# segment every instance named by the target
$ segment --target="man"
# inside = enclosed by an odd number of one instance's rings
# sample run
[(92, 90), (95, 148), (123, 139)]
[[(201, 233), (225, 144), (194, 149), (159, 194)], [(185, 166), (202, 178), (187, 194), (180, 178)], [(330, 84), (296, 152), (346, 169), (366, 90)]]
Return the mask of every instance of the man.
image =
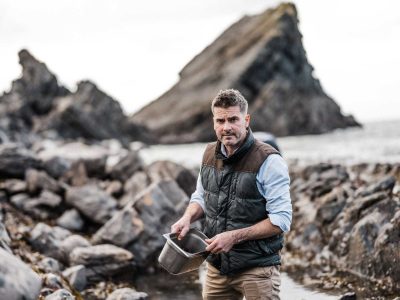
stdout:
[(204, 232), (208, 237), (206, 250), (211, 253), (207, 260), (207, 274), (203, 292), (203, 299), (241, 299), (245, 296), (246, 300), (259, 299), (279, 299), (280, 275), (279, 270), (280, 262), (280, 251), (283, 246), (283, 232), (289, 231), (292, 215), (292, 210), (289, 189), (290, 181), (286, 164), (275, 148), (254, 139), (249, 126), (251, 117), (247, 113), (248, 103), (238, 90), (221, 90), (212, 102), (213, 124), (218, 141), (208, 145), (204, 154), (196, 189), (184, 214), (171, 228), (172, 232), (179, 234), (178, 239), (183, 238), (188, 231), (190, 224), (205, 215), (205, 227)]

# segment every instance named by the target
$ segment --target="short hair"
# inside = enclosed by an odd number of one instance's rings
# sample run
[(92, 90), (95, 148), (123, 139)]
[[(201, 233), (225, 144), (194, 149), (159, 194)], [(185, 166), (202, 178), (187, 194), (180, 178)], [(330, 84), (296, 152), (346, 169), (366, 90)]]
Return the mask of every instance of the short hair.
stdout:
[(211, 107), (212, 113), (214, 113), (214, 109), (215, 107), (219, 107), (226, 108), (234, 106), (239, 106), (241, 114), (242, 113), (247, 114), (248, 107), (248, 103), (246, 99), (244, 97), (238, 90), (232, 89), (228, 89), (224, 90), (220, 90), (217, 95), (212, 101)]

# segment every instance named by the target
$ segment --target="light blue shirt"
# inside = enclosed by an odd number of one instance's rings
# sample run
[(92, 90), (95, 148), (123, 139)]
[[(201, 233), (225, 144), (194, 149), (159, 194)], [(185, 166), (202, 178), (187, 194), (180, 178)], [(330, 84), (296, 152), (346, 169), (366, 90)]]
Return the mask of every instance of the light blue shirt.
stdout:
[[(289, 232), (292, 219), (292, 208), (290, 194), (290, 178), (288, 172), (288, 168), (285, 162), (281, 156), (277, 154), (270, 154), (261, 166), (257, 174), (256, 179), (257, 186), (260, 193), (266, 200), (266, 211), (268, 212), (269, 218), (272, 224), (277, 226), (284, 232)], [(192, 194), (190, 202), (198, 203), (202, 208), (204, 212), (206, 211), (204, 199), (204, 189), (201, 181), (201, 177), (199, 173), (195, 192)], [(221, 149), (226, 156), (225, 149)]]

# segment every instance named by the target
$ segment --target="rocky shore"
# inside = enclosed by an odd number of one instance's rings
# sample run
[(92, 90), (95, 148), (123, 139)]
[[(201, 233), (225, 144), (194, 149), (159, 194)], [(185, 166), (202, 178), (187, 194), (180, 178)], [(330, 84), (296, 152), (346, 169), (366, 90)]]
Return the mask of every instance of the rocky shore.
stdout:
[(347, 291), (357, 295), (359, 299), (394, 299), (395, 295), (400, 295), (400, 170), (400, 164), (361, 164), (348, 166), (336, 164), (319, 164), (306, 167), (291, 166), (291, 192), (294, 210), (292, 228), (287, 237), (283, 268), (305, 285), (341, 292)]
[[(188, 201), (188, 192), (194, 189), (196, 176), (193, 172), (171, 162), (161, 161), (144, 165), (137, 151), (126, 149), (117, 141), (113, 140), (94, 146), (77, 143), (52, 144), (49, 140), (35, 145), (35, 150), (27, 149), (10, 144), (0, 144), (0, 259), (2, 267), (0, 274), (0, 295), (6, 299), (85, 299), (122, 299), (147, 299), (147, 295), (131, 288), (133, 278), (141, 273), (152, 272), (158, 267), (156, 258), (164, 243), (162, 233), (169, 232), (170, 226), (181, 214)], [(61, 153), (68, 153), (68, 149), (75, 149), (64, 157)]]

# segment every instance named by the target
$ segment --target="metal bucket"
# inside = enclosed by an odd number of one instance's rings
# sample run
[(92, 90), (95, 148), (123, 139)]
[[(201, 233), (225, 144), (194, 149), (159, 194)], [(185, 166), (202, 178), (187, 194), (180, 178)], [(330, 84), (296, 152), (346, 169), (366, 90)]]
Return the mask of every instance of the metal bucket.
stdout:
[(162, 251), (158, 259), (158, 261), (162, 267), (166, 269), (170, 273), (176, 275), (191, 271), (199, 268), (209, 254), (205, 249), (208, 245), (204, 240), (208, 238), (200, 231), (194, 228), (191, 228), (182, 240), (178, 240), (176, 232), (162, 235), (166, 238), (166, 242)]

